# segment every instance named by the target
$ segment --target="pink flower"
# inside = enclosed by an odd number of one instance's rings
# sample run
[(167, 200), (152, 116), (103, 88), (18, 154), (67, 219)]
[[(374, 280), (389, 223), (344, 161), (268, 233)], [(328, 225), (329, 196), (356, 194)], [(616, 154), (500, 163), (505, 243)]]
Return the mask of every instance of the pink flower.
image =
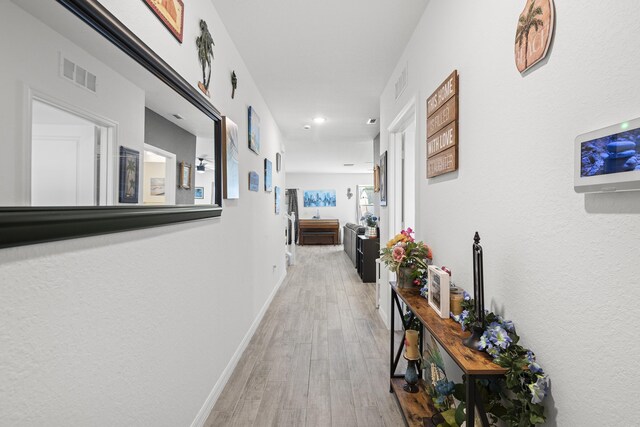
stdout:
[(405, 255), (405, 251), (403, 247), (399, 246), (395, 246), (392, 255), (395, 262), (401, 262)]
[(409, 234), (413, 233), (413, 231), (410, 227), (406, 229), (406, 232)]

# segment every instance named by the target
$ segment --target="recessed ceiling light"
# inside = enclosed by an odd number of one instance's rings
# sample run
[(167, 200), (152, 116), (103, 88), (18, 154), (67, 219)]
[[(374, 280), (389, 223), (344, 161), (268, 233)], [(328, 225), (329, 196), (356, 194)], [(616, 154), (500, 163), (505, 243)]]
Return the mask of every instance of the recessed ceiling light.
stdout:
[(182, 117), (181, 115), (176, 113), (177, 114), (173, 114), (173, 118), (174, 117), (179, 120), (182, 120), (183, 119), (183, 115)]
[(354, 164), (352, 163), (346, 163), (344, 164), (343, 165), (343, 166), (348, 167), (354, 166)]
[(375, 118), (370, 118), (367, 120), (367, 124), (371, 125), (376, 123), (377, 121), (377, 119)]
[(304, 125), (303, 127), (306, 131), (307, 130), (311, 129), (311, 126), (307, 124), (308, 125)]
[(325, 122), (327, 120), (323, 117), (316, 117), (312, 120), (317, 124), (321, 124)]

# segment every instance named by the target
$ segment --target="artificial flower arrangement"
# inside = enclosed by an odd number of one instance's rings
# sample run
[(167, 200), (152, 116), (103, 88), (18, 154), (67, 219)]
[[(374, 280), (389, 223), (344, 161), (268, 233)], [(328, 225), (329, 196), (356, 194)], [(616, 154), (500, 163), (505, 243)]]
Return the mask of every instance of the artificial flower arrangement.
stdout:
[(378, 223), (378, 218), (373, 214), (369, 212), (367, 212), (359, 219), (362, 221), (369, 227), (376, 227)]
[(410, 276), (410, 280), (415, 284), (419, 284), (419, 278), (423, 276), (429, 265), (433, 257), (430, 247), (423, 242), (415, 240), (413, 236), (414, 232), (411, 228), (402, 231), (387, 242), (386, 247), (381, 250), (381, 259), (385, 264), (389, 270), (394, 270), (400, 277), (402, 269), (408, 270)]
[[(478, 383), (484, 406), (493, 426), (501, 419), (508, 427), (527, 427), (545, 423), (545, 418), (543, 401), (547, 394), (549, 386), (549, 378), (537, 362), (534, 353), (518, 344), (520, 338), (517, 334), (513, 323), (487, 310), (485, 315), (486, 325), (478, 350), (487, 352), (496, 364), (507, 369), (505, 377), (491, 380), (480, 380)], [(461, 425), (465, 418), (465, 384), (452, 384), (446, 383), (434, 390), (434, 397), (442, 399), (446, 396), (452, 395), (462, 403), (456, 408), (447, 409), (440, 414), (444, 421), (437, 425), (441, 427), (456, 427)], [(464, 292), (463, 311), (459, 316), (450, 315), (464, 330), (469, 329), (478, 323), (473, 302), (468, 293)]]

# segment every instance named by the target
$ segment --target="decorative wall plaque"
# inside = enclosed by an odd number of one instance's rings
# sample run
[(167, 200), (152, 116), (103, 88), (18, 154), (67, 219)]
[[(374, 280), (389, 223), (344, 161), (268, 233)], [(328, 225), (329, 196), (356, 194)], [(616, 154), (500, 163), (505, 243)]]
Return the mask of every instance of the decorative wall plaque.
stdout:
[(439, 175), (457, 170), (458, 166), (458, 102), (459, 86), (457, 70), (454, 70), (427, 100), (427, 178), (432, 178)]
[(554, 31), (554, 4), (553, 0), (527, 0), (525, 7), (519, 18), (515, 41), (515, 58), (517, 69), (522, 73), (529, 69), (546, 57)]

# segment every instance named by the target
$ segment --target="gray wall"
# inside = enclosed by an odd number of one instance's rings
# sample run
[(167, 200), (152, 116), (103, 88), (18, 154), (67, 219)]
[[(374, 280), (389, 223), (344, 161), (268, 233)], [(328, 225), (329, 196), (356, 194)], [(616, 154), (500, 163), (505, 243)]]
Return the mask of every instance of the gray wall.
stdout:
[(145, 143), (159, 148), (175, 154), (177, 163), (177, 171), (176, 184), (179, 185), (180, 179), (179, 175), (180, 171), (179, 164), (183, 161), (192, 165), (192, 184), (191, 189), (187, 190), (178, 187), (176, 194), (176, 204), (194, 204), (194, 196), (196, 156), (196, 137), (192, 134), (188, 132), (149, 109), (145, 109)]

